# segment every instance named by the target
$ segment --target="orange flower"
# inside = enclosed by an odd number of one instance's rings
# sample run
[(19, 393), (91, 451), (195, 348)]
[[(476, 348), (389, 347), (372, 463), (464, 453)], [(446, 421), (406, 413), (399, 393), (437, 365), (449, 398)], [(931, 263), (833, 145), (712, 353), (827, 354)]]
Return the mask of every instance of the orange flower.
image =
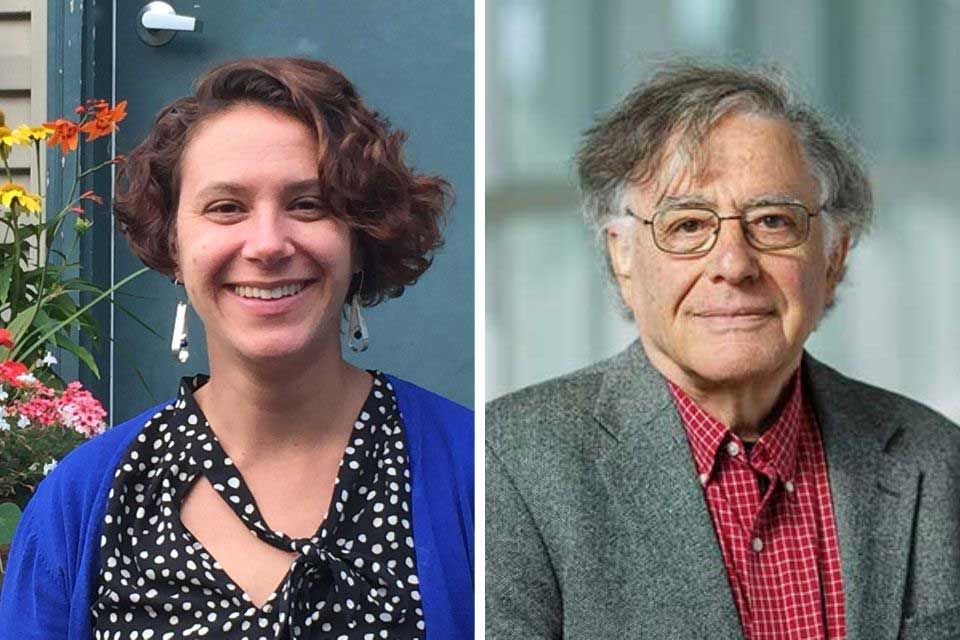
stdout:
[(4, 328), (0, 330), (0, 346), (8, 348), (13, 348), (14, 345), (11, 332), (8, 329)]
[(103, 204), (103, 199), (99, 196), (92, 190), (88, 190), (79, 196), (80, 200), (86, 199), (90, 200), (97, 204)]
[(79, 137), (79, 126), (73, 122), (62, 118), (51, 122), (44, 123), (44, 127), (53, 129), (53, 134), (48, 141), (49, 146), (60, 145), (62, 153), (66, 154), (76, 149)]
[(116, 129), (116, 124), (126, 117), (125, 107), (128, 102), (124, 100), (111, 109), (107, 103), (103, 101), (98, 101), (93, 104), (96, 112), (94, 117), (80, 126), (80, 130), (87, 134), (87, 141), (91, 141), (103, 136), (108, 135)]

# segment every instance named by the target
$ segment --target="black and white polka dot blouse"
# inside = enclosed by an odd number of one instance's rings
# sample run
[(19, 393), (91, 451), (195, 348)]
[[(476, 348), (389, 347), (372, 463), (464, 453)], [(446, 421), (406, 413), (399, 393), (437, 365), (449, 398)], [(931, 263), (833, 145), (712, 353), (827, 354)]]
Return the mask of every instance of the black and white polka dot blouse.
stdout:
[[(352, 640), (424, 639), (425, 631), (418, 584), (410, 508), (410, 475), (402, 424), (391, 384), (380, 373), (374, 373), (374, 385), (355, 423), (349, 443), (344, 452), (327, 517), (312, 538), (293, 539), (267, 526), (245, 481), (219, 443), (192, 395), (208, 378), (183, 378), (177, 401), (151, 417), (116, 469), (104, 520), (97, 593), (92, 606), (95, 639), (161, 640), (202, 637), (232, 639), (324, 638)], [(258, 608), (180, 521), (179, 504), (198, 474), (202, 474), (257, 538), (280, 549), (298, 552), (281, 584), (262, 607)]]

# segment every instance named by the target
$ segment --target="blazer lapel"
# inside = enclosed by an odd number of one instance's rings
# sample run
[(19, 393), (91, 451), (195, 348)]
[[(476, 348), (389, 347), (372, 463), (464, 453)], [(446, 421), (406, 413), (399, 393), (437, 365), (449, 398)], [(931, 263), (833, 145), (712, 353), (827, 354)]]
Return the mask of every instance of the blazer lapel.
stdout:
[(822, 430), (839, 544), (844, 585), (847, 628), (849, 638), (897, 638), (900, 626), (920, 478), (919, 469), (900, 460), (891, 452), (902, 427), (886, 420), (858, 397), (857, 390), (841, 375), (806, 355), (805, 362), (813, 404)]
[(630, 348), (613, 359), (605, 374), (594, 409), (594, 416), (611, 437), (596, 459), (599, 473), (636, 543), (645, 549), (644, 558), (654, 558), (654, 565), (625, 567), (633, 574), (625, 582), (642, 585), (658, 596), (658, 604), (671, 619), (670, 637), (699, 637), (707, 629), (711, 638), (742, 638), (742, 632), (720, 549), (679, 415), (672, 402), (664, 379), (648, 361), (639, 343), (634, 343)]

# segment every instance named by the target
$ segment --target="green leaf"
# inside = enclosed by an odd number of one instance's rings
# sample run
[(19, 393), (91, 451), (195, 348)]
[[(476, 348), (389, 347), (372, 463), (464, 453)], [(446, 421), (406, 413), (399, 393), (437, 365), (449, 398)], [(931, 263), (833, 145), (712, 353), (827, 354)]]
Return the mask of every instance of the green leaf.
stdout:
[(0, 504), (0, 545), (9, 544), (12, 542), (14, 532), (22, 514), (18, 506), (13, 503), (8, 502)]
[(19, 345), (21, 338), (26, 335), (33, 320), (34, 316), (34, 307), (31, 306), (18, 314), (7, 326), (13, 337), (13, 341), (15, 345)]
[(155, 295), (148, 295), (136, 294), (131, 292), (125, 291), (116, 291), (115, 294), (115, 299), (124, 298), (135, 300), (148, 301), (157, 301), (158, 297)]
[(72, 291), (96, 293), (98, 294), (103, 292), (103, 288), (78, 278), (72, 278), (62, 281), (61, 285), (65, 291)]
[(59, 322), (57, 326), (49, 330), (43, 335), (38, 338), (26, 349), (16, 349), (16, 353), (31, 353), (42, 345), (55, 333), (72, 322), (78, 317), (86, 312), (109, 295), (111, 291), (117, 290), (128, 282), (138, 277), (149, 270), (149, 267), (144, 267), (130, 274), (118, 282), (86, 304), (71, 316)]
[(114, 303), (115, 307), (119, 309), (123, 313), (133, 320), (146, 330), (162, 340), (167, 339), (155, 329), (140, 318), (126, 307), (115, 300)]
[(14, 265), (13, 259), (8, 261), (4, 261), (4, 265), (0, 270), (0, 303), (5, 303), (7, 297), (12, 279), (12, 273)]
[(35, 315), (32, 319), (30, 326), (25, 329), (20, 337), (14, 340), (15, 344), (13, 352), (20, 360), (29, 360), (33, 351), (23, 352), (17, 349), (18, 346), (45, 332), (46, 330), (55, 325), (55, 320), (50, 318), (42, 307), (38, 309), (34, 306), (32, 306), (21, 313), (14, 322), (22, 318), (25, 322), (32, 312), (36, 311)]
[(68, 317), (77, 311), (77, 304), (68, 294), (64, 293), (43, 303), (46, 308), (53, 312), (57, 312), (55, 315), (60, 319)]
[(77, 344), (67, 337), (62, 332), (54, 335), (54, 340), (56, 344), (66, 349), (72, 353), (86, 365), (99, 380), (100, 374), (97, 365), (91, 353), (86, 349)]

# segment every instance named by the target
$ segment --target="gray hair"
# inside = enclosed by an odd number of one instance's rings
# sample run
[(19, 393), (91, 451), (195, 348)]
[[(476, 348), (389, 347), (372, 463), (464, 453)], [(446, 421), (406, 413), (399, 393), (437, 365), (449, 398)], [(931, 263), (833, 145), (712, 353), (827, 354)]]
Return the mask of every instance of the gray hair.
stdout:
[[(838, 237), (837, 225), (849, 234), (853, 245), (868, 228), (873, 214), (872, 190), (859, 152), (852, 141), (820, 114), (794, 96), (779, 73), (683, 62), (661, 66), (649, 82), (641, 84), (610, 112), (602, 116), (586, 131), (576, 159), (586, 221), (599, 239), (610, 223), (625, 216), (625, 197), (630, 187), (650, 183), (666, 166), (668, 157), (674, 154), (689, 167), (703, 168), (701, 144), (713, 126), (727, 114), (746, 113), (784, 120), (792, 128), (820, 187), (828, 252)], [(606, 252), (608, 272), (614, 276), (610, 257)]]

